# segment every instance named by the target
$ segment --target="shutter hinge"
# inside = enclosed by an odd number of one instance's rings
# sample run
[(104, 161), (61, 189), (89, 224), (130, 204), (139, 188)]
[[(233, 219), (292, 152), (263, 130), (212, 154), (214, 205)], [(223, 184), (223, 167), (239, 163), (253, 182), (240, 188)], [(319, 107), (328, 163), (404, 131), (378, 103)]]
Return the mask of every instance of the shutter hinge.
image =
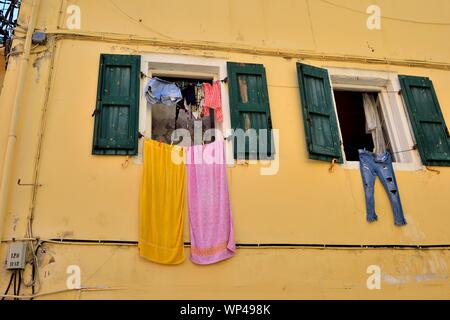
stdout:
[(402, 95), (403, 93), (403, 89), (399, 89), (398, 94), (398, 95)]
[(97, 109), (97, 108), (93, 111), (92, 116), (93, 117), (94, 117), (98, 114), (101, 113), (101, 109)]

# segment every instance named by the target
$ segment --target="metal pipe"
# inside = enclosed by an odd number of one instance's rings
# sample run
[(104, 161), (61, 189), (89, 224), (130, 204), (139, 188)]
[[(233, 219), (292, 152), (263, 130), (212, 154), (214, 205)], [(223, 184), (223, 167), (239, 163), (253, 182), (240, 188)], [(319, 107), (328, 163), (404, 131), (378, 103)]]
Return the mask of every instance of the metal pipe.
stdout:
[(11, 116), (10, 125), (5, 156), (5, 159), (2, 171), (2, 176), (0, 188), (0, 240), (2, 237), (3, 233), (4, 219), (5, 221), (8, 202), (9, 189), (12, 171), (12, 166), (17, 136), (17, 127), (19, 119), (22, 102), (23, 93), (26, 81), (26, 77), (30, 58), (30, 54), (32, 42), (32, 36), (36, 26), (40, 4), (40, 0), (32, 0), (31, 17), (27, 28), (27, 32), (24, 45), (23, 55), (21, 63), (16, 91)]

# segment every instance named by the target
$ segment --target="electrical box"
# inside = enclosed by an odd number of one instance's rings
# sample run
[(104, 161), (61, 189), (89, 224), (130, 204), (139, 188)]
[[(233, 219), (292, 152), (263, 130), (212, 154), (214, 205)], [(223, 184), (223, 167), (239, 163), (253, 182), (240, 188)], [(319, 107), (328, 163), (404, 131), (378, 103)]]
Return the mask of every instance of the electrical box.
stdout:
[(32, 35), (32, 44), (39, 45), (45, 45), (47, 41), (47, 34), (43, 32), (34, 32)]
[(7, 258), (7, 264), (6, 269), (9, 270), (13, 270), (24, 269), (25, 267), (27, 243), (23, 241), (19, 241), (21, 242), (14, 242), (10, 244), (9, 250)]

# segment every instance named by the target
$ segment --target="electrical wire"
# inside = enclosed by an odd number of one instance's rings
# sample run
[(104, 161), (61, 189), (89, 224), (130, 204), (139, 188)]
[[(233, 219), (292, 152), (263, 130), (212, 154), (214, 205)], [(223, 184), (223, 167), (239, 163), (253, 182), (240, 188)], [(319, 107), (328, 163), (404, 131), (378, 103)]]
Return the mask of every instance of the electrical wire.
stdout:
[(163, 37), (167, 39), (171, 39), (173, 38), (169, 36), (155, 30), (145, 25), (139, 20), (133, 17), (127, 13), (121, 8), (112, 0), (109, 0), (110, 3), (123, 15), (133, 22), (156, 34)]
[[(31, 285), (32, 289), (32, 294), (34, 295), (36, 292), (36, 285), (37, 283), (40, 287), (40, 280), (38, 276), (38, 271), (39, 273), (38, 266), (39, 268), (37, 254), (39, 249), (41, 248), (42, 242), (43, 241), (38, 241), (38, 243), (33, 254), (32, 271), (32, 281)], [(33, 298), (30, 299), (33, 300)]]
[(80, 292), (83, 291), (89, 292), (102, 291), (108, 291), (125, 290), (128, 288), (120, 287), (103, 287), (97, 286), (99, 287), (82, 287), (78, 289), (64, 289), (55, 291), (40, 293), (32, 295), (25, 295), (21, 296), (17, 295), (10, 295), (6, 294), (0, 295), (1, 296), (3, 301), (5, 298), (9, 298), (17, 300), (32, 299), (39, 297), (51, 295), (62, 293), (78, 291)]
[[(17, 294), (16, 275), (16, 271), (14, 271), (13, 274), (13, 290), (15, 297)], [(14, 300), (16, 300), (15, 298)]]
[(22, 270), (18, 270), (18, 281), (17, 296), (20, 296), (20, 292), (22, 283)]
[(422, 60), (393, 59), (383, 58), (377, 58), (353, 55), (314, 53), (307, 51), (293, 51), (276, 49), (258, 48), (238, 45), (231, 43), (210, 43), (212, 42), (205, 43), (197, 41), (178, 41), (148, 38), (134, 35), (124, 35), (112, 33), (90, 32), (74, 32), (60, 31), (47, 33), (58, 41), (63, 40), (96, 41), (110, 43), (116, 43), (132, 45), (138, 45), (155, 46), (180, 50), (187, 49), (233, 52), (247, 54), (257, 54), (267, 56), (273, 56), (303, 60), (308, 59), (322, 61), (355, 62), (354, 63), (376, 64), (402, 66), (417, 67), (450, 71), (450, 63), (444, 62), (434, 62)]
[[(7, 295), (11, 287), (14, 277), (14, 272), (12, 272), (10, 278), (9, 283), (4, 293), (4, 295)], [(1, 300), (5, 300), (5, 296), (3, 296)]]
[[(423, 21), (394, 17), (386, 16), (382, 15), (381, 17), (382, 19), (394, 21), (408, 23), (412, 23), (425, 25), (446, 26), (450, 26), (450, 22), (441, 22)], [(366, 12), (362, 11), (349, 7), (342, 5), (326, 0), (318, 0), (320, 1), (331, 6), (337, 7), (345, 10), (360, 14), (367, 16), (369, 14)]]

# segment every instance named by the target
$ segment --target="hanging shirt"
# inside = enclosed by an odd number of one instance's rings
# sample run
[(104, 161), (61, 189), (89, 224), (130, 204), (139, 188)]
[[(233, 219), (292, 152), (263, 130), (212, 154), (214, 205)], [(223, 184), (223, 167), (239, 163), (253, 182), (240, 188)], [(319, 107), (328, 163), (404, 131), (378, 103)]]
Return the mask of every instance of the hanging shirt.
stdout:
[(215, 109), (215, 117), (218, 122), (223, 122), (223, 116), (221, 100), (221, 81), (214, 81), (212, 85), (208, 83), (203, 83), (204, 95), (204, 115), (207, 116), (209, 115), (209, 108)]

